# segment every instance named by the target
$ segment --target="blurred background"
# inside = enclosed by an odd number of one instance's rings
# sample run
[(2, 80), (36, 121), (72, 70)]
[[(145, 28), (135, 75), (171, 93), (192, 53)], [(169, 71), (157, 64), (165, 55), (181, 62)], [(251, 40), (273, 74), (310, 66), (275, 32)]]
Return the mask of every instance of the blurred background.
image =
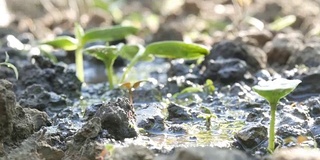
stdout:
[[(209, 45), (222, 38), (226, 38), (226, 33), (233, 33), (252, 28), (259, 31), (267, 30), (284, 30), (288, 26), (299, 31), (308, 36), (319, 35), (320, 31), (320, 19), (319, 15), (320, 9), (320, 0), (296, 0), (292, 1), (284, 0), (160, 0), (58, 0), (0, 0), (0, 35), (1, 37), (9, 33), (14, 35), (24, 32), (29, 32), (37, 39), (50, 39), (58, 35), (63, 34), (72, 33), (74, 23), (78, 22), (86, 29), (94, 27), (116, 25), (133, 25), (142, 29), (137, 37), (133, 38), (137, 43), (147, 43), (162, 40), (180, 40), (197, 42)], [(275, 21), (279, 20), (283, 20), (278, 24), (274, 24)]]

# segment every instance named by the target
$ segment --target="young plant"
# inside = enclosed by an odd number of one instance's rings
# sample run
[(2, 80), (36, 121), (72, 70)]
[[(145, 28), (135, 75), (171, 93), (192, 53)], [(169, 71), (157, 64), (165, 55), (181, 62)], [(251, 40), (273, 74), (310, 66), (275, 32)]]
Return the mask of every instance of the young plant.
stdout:
[(17, 80), (19, 75), (18, 74), (18, 70), (17, 69), (13, 64), (9, 63), (9, 56), (6, 51), (5, 55), (6, 53), (6, 57), (5, 61), (0, 63), (0, 66), (7, 66), (7, 67), (12, 69), (14, 71), (16, 78)]
[(173, 98), (176, 98), (180, 96), (181, 95), (188, 93), (201, 93), (212, 94), (214, 92), (215, 88), (212, 81), (213, 80), (207, 79), (205, 84), (203, 85), (198, 85), (185, 88), (181, 91), (177, 93), (176, 92), (173, 96)]
[(86, 43), (100, 40), (101, 41), (108, 41), (106, 42), (118, 40), (125, 38), (128, 35), (137, 33), (138, 29), (128, 26), (114, 26), (106, 28), (96, 28), (89, 30), (85, 32), (82, 27), (78, 24), (75, 24), (74, 32), (75, 36), (75, 38), (68, 36), (60, 36), (55, 39), (50, 41), (46, 41), (41, 44), (45, 44), (53, 46), (51, 47), (63, 49), (67, 51), (70, 51), (75, 50), (75, 54), (76, 72), (78, 79), (82, 82), (84, 82), (84, 77), (83, 56), (83, 50)]
[(201, 118), (202, 118), (206, 120), (205, 122), (206, 128), (208, 131), (211, 130), (211, 126), (212, 126), (211, 122), (212, 118), (217, 118), (217, 117), (214, 113), (213, 114), (209, 108), (203, 106), (201, 107), (200, 108), (202, 113), (196, 117)]
[[(85, 49), (85, 52), (90, 53), (88, 54), (92, 55), (103, 62), (106, 68), (106, 74), (108, 78), (110, 89), (113, 89), (115, 84), (115, 80), (116, 76), (114, 75), (114, 71), (113, 66), (116, 59), (119, 56), (128, 60), (132, 59), (139, 51), (139, 46), (131, 45), (126, 45), (120, 44), (116, 46), (95, 46)], [(145, 59), (140, 58), (139, 60), (151, 60), (154, 58), (150, 57), (146, 57)]]
[(275, 118), (276, 108), (279, 101), (279, 100), (287, 95), (295, 89), (301, 81), (299, 80), (275, 79), (277, 80), (269, 81), (263, 81), (261, 82), (257, 85), (253, 87), (253, 90), (263, 97), (269, 102), (271, 111), (270, 110), (271, 117), (269, 129), (269, 134), (268, 151), (272, 154), (275, 148)]
[(146, 82), (144, 81), (138, 81), (133, 83), (127, 82), (122, 84), (120, 87), (127, 89), (129, 94), (129, 98), (130, 104), (133, 104), (133, 93), (134, 89), (138, 88), (142, 82)]
[(179, 41), (163, 41), (159, 42), (155, 42), (148, 45), (144, 48), (140, 47), (140, 49), (138, 53), (131, 60), (122, 76), (121, 81), (122, 82), (125, 80), (127, 75), (133, 66), (141, 59), (146, 59), (147, 57), (154, 56), (164, 58), (168, 58), (173, 59), (180, 58), (192, 60), (201, 58), (208, 54), (209, 54), (209, 50), (203, 46), (195, 44), (190, 43), (190, 44)]

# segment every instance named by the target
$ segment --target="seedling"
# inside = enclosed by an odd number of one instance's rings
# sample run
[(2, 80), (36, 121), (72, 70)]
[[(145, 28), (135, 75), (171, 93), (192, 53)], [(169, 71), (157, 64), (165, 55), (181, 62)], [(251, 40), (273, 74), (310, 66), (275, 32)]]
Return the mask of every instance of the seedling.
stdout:
[[(114, 70), (113, 68), (114, 62), (118, 56), (122, 56), (121, 57), (129, 60), (133, 58), (139, 51), (139, 46), (131, 45), (126, 45), (120, 44), (116, 46), (95, 46), (85, 49), (85, 52), (90, 53), (88, 54), (92, 55), (103, 62), (106, 68), (106, 74), (108, 77), (109, 84), (111, 89), (115, 88), (114, 87), (116, 77), (114, 74)], [(153, 57), (145, 57), (145, 59), (140, 58), (139, 60), (144, 60), (148, 61), (153, 59)]]
[(127, 89), (129, 94), (129, 98), (130, 104), (133, 104), (133, 93), (134, 89), (138, 88), (142, 82), (146, 82), (144, 81), (139, 81), (132, 83), (128, 82), (121, 84), (120, 88), (121, 87)]
[(217, 118), (217, 117), (214, 113), (213, 114), (209, 108), (203, 106), (201, 107), (200, 108), (202, 113), (196, 117), (201, 118), (202, 118), (206, 120), (205, 122), (206, 128), (208, 131), (211, 130), (212, 125), (211, 123), (211, 119), (213, 118)]
[(13, 64), (9, 63), (9, 56), (6, 52), (5, 55), (6, 53), (6, 57), (5, 61), (0, 63), (0, 66), (7, 66), (7, 67), (12, 69), (14, 72), (17, 80), (18, 78), (18, 70), (17, 69)]
[(263, 81), (261, 82), (257, 85), (253, 87), (253, 90), (263, 97), (269, 102), (271, 111), (270, 110), (271, 117), (269, 129), (269, 134), (268, 151), (272, 154), (275, 148), (275, 114), (277, 105), (280, 99), (284, 97), (294, 90), (298, 85), (302, 81), (298, 80), (277, 79), (276, 80), (270, 81)]
[(118, 40), (125, 38), (128, 34), (134, 34), (139, 30), (135, 28), (128, 26), (116, 26), (105, 28), (95, 28), (84, 32), (83, 28), (78, 24), (75, 24), (74, 35), (75, 33), (75, 38), (68, 36), (60, 36), (53, 40), (44, 42), (41, 44), (45, 44), (50, 45), (55, 48), (65, 49), (63, 50), (70, 51), (75, 50), (75, 54), (76, 72), (78, 79), (82, 82), (84, 82), (84, 77), (83, 56), (83, 50), (86, 43), (100, 40), (101, 41), (108, 41), (106, 42)]
[(215, 88), (212, 81), (213, 80), (207, 79), (205, 84), (203, 85), (199, 85), (188, 87), (179, 92), (174, 94), (173, 97), (174, 98), (176, 98), (183, 94), (190, 93), (201, 93), (212, 94), (214, 92)]
[(190, 43), (190, 44), (179, 41), (163, 41), (159, 42), (155, 42), (148, 45), (147, 45), (145, 49), (144, 48), (140, 48), (139, 52), (135, 55), (126, 68), (126, 69), (121, 79), (122, 83), (131, 69), (140, 59), (144, 59), (147, 57), (154, 56), (164, 58), (168, 58), (173, 59), (180, 58), (192, 60), (204, 57), (205, 55), (209, 54), (209, 50), (203, 46), (195, 44)]

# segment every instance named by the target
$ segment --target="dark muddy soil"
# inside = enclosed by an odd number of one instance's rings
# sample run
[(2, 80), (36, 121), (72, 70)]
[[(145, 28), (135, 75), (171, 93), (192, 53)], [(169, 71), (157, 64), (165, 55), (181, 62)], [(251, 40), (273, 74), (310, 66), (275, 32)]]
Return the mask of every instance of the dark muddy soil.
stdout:
[[(0, 31), (0, 62), (4, 61), (6, 52), (10, 57), (9, 62), (15, 65), (19, 72), (19, 79), (15, 79), (14, 71), (4, 66), (0, 66), (0, 159), (29, 160), (90, 160), (101, 159), (124, 160), (192, 160), (227, 159), (236, 160), (259, 159), (320, 159), (318, 148), (320, 144), (320, 88), (318, 84), (320, 80), (320, 21), (316, 18), (320, 12), (320, 1), (306, 0), (298, 0), (290, 3), (284, 0), (276, 1), (254, 1), (246, 10), (248, 15), (255, 17), (266, 24), (265, 28), (260, 30), (244, 22), (240, 23), (241, 17), (230, 1), (202, 1), (188, 0), (175, 2), (171, 9), (165, 3), (174, 3), (168, 0), (161, 5), (154, 1), (134, 1), (128, 0), (122, 7), (125, 17), (138, 12), (147, 17), (152, 13), (159, 16), (158, 26), (147, 25), (147, 18), (140, 18), (143, 31), (137, 37), (130, 37), (122, 42), (146, 44), (162, 40), (190, 40), (210, 47), (210, 52), (200, 64), (195, 61), (156, 59), (152, 62), (140, 62), (128, 76), (133, 80), (149, 80), (133, 92), (133, 104), (128, 98), (128, 93), (119, 87), (110, 91), (103, 64), (92, 57), (85, 55), (86, 83), (82, 83), (76, 78), (73, 54), (60, 50), (53, 51), (59, 62), (54, 62), (43, 55), (36, 43), (48, 35), (62, 35), (71, 34), (73, 21), (69, 16), (59, 19), (52, 19), (53, 13), (41, 16), (43, 8), (36, 12), (27, 11), (28, 7), (19, 11), (30, 17), (33, 23), (27, 23), (26, 18), (22, 16)], [(269, 103), (250, 88), (261, 80), (271, 80), (279, 77), (290, 79), (299, 79), (303, 82), (278, 105), (276, 119), (276, 152), (272, 154), (267, 153), (269, 120)], [(101, 26), (114, 23), (110, 17), (104, 17), (97, 13), (81, 13), (87, 16), (87, 22), (82, 24), (87, 28)], [(276, 31), (267, 25), (277, 18), (292, 14), (296, 16), (296, 21), (289, 27)], [(215, 92), (178, 93), (187, 87), (203, 85), (207, 79), (213, 80), (215, 88)], [(122, 59), (117, 59), (115, 67), (117, 72), (121, 73), (123, 68), (128, 62)], [(8, 3), (9, 8), (14, 11), (14, 3)], [(66, 11), (62, 9), (57, 15), (63, 15)], [(212, 117), (207, 118), (209, 111)]]

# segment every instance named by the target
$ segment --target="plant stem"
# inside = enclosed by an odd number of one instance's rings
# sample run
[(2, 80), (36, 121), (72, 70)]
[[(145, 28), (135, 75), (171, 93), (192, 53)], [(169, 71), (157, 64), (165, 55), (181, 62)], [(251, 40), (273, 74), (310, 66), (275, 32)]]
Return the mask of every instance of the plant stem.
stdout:
[(76, 74), (78, 78), (81, 82), (84, 82), (84, 71), (83, 60), (82, 47), (78, 47), (76, 50), (75, 56), (76, 70)]
[(114, 61), (110, 63), (106, 62), (105, 63), (106, 69), (106, 73), (108, 78), (110, 89), (113, 89), (114, 88), (113, 77), (113, 63)]
[(271, 117), (269, 129), (269, 135), (268, 150), (270, 153), (274, 153), (273, 152), (275, 148), (275, 120), (276, 108), (278, 101), (274, 102), (270, 102), (271, 112), (270, 110)]

